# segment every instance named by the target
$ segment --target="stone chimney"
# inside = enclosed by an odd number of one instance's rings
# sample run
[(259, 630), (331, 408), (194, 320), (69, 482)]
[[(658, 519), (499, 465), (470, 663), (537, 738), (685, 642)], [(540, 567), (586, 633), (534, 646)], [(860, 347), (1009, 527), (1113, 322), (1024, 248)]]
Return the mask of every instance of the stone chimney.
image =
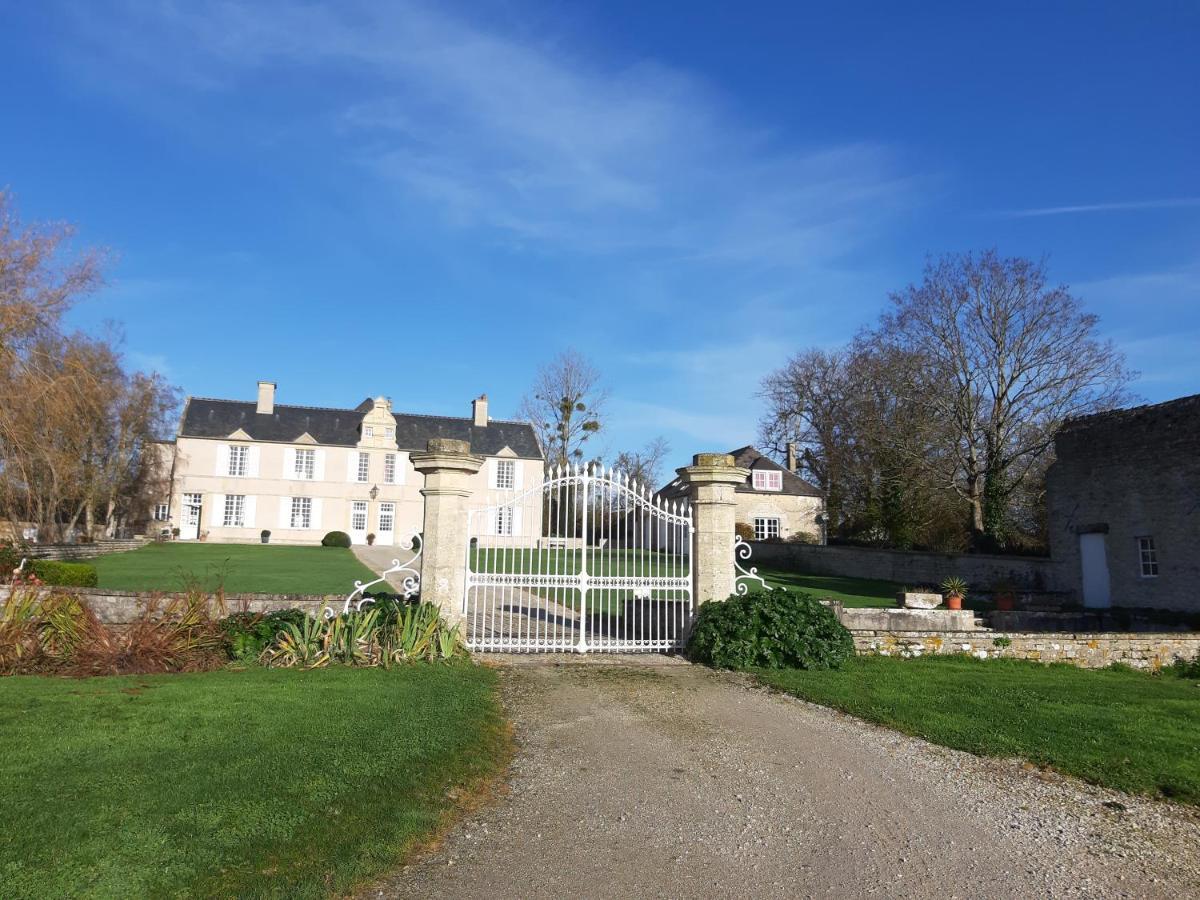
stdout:
[(482, 394), (480, 397), (472, 401), (472, 411), (473, 425), (476, 427), (486, 427), (488, 423), (488, 399), (486, 394)]
[(267, 415), (273, 414), (275, 398), (276, 383), (267, 381), (259, 381), (257, 384), (258, 388), (256, 413), (260, 414)]
[(786, 446), (786, 467), (789, 472), (795, 472), (798, 464), (796, 446), (795, 442), (788, 442)]

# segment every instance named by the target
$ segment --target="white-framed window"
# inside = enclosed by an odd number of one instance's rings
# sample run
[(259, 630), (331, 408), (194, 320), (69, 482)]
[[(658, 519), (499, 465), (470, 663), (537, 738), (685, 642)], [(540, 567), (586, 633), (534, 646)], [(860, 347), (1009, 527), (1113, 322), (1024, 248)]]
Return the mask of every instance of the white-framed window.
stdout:
[(761, 541), (778, 538), (780, 535), (780, 519), (775, 517), (755, 517), (754, 524), (755, 540)]
[(392, 426), (384, 426), (384, 435), (389, 438), (394, 437), (395, 433), (395, 428)]
[(495, 532), (498, 535), (513, 535), (514, 513), (514, 509), (510, 506), (501, 506), (496, 509)]
[(774, 470), (755, 470), (753, 473), (753, 487), (756, 490), (773, 491), (782, 491), (782, 472)]
[(312, 527), (312, 499), (307, 497), (292, 497), (291, 502), (290, 527), (296, 529), (307, 529)]
[(369, 453), (360, 451), (357, 455), (356, 472), (356, 481), (360, 483), (366, 483), (369, 479)]
[(1159, 576), (1159, 568), (1154, 540), (1152, 536), (1141, 536), (1137, 538), (1139, 557), (1140, 575), (1147, 578)]
[(379, 509), (379, 531), (383, 533), (390, 533), (394, 531), (395, 517), (395, 504), (390, 502), (385, 502), (380, 504)]
[(249, 454), (249, 447), (244, 445), (231, 445), (229, 448), (229, 461), (227, 475), (237, 477), (244, 477), (247, 473), (247, 465)]
[(296, 449), (295, 454), (294, 473), (296, 478), (300, 479), (311, 480), (314, 478), (315, 468), (315, 450), (311, 449)]
[(224, 504), (223, 525), (227, 527), (243, 527), (245, 520), (245, 495), (226, 495)]
[(374, 436), (374, 427), (371, 425), (364, 425), (364, 437), (370, 438)]
[(385, 484), (396, 484), (396, 454), (392, 453), (387, 453), (384, 457), (384, 469), (383, 480)]
[(515, 472), (516, 462), (513, 460), (497, 460), (495, 468), (495, 482), (494, 487), (497, 489), (513, 489), (515, 486)]
[(352, 505), (350, 526), (352, 531), (362, 532), (366, 530), (367, 526), (367, 511), (368, 505), (366, 501), (354, 501)]
[(157, 521), (166, 521), (168, 518), (168, 503), (159, 503), (154, 505), (153, 518)]

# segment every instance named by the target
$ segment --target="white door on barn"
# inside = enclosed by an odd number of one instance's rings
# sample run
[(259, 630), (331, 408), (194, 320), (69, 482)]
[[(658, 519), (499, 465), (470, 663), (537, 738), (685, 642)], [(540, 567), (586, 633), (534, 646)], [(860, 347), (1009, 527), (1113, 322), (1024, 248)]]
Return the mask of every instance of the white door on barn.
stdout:
[(1106, 535), (1099, 532), (1079, 534), (1079, 541), (1082, 575), (1083, 604), (1086, 608), (1108, 608), (1111, 604), (1111, 590), (1106, 548)]

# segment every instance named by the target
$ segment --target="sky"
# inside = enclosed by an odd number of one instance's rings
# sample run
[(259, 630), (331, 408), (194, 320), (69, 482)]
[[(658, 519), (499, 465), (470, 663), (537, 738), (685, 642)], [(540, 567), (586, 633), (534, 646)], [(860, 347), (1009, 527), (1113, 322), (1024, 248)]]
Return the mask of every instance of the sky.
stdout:
[(608, 394), (604, 427), (591, 451), (610, 456), (665, 436), (676, 467), (696, 452), (737, 448), (756, 439), (761, 379), (799, 350), (842, 345), (920, 275), (928, 255), (987, 249), (1046, 260), (1052, 281), (1069, 285), (1141, 374), (1132, 388), (1148, 402), (1200, 392), (1200, 3), (977, 4), (642, 2), (538, 4), (507, 0), (466, 3), (93, 0), (0, 3), (0, 184), (12, 191), (23, 219), (75, 222), (80, 246), (104, 246), (112, 253), (106, 286), (71, 313), (70, 324), (87, 331), (120, 322), (130, 364), (159, 371), (189, 395), (252, 399), (259, 378), (278, 382), (278, 403), (348, 407), (382, 393), (401, 411), (468, 416), (470, 398), (488, 392), (493, 417), (512, 418), (538, 367), (571, 346), (601, 369)]

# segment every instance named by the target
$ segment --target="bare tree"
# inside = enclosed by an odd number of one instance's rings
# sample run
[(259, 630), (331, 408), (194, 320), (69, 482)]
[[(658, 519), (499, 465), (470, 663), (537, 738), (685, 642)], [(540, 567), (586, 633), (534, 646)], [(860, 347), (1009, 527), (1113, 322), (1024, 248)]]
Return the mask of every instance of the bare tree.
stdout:
[(604, 404), (607, 396), (602, 386), (600, 373), (590, 361), (573, 349), (568, 349), (539, 370), (531, 391), (523, 400), (519, 411), (520, 417), (534, 426), (549, 463), (560, 466), (583, 461), (585, 443), (600, 430)]
[(926, 410), (926, 418), (948, 425), (954, 438), (939, 465), (951, 464), (953, 488), (969, 507), (971, 528), (978, 547), (989, 548), (1003, 542), (1009, 501), (1044, 464), (1057, 430), (1065, 419), (1119, 406), (1131, 398), (1126, 389), (1133, 377), (1118, 349), (1096, 335), (1097, 316), (1086, 313), (1065, 286), (1048, 287), (1044, 264), (1020, 258), (1001, 258), (994, 250), (979, 254), (948, 255), (927, 265), (923, 281), (892, 296), (892, 307), (869, 338), (874, 344), (919, 356), (926, 361), (918, 378), (910, 378), (904, 386), (910, 401)]
[(615, 457), (613, 467), (638, 483), (654, 490), (659, 483), (662, 465), (671, 450), (670, 444), (660, 435), (647, 443), (642, 449), (635, 451), (623, 451)]

